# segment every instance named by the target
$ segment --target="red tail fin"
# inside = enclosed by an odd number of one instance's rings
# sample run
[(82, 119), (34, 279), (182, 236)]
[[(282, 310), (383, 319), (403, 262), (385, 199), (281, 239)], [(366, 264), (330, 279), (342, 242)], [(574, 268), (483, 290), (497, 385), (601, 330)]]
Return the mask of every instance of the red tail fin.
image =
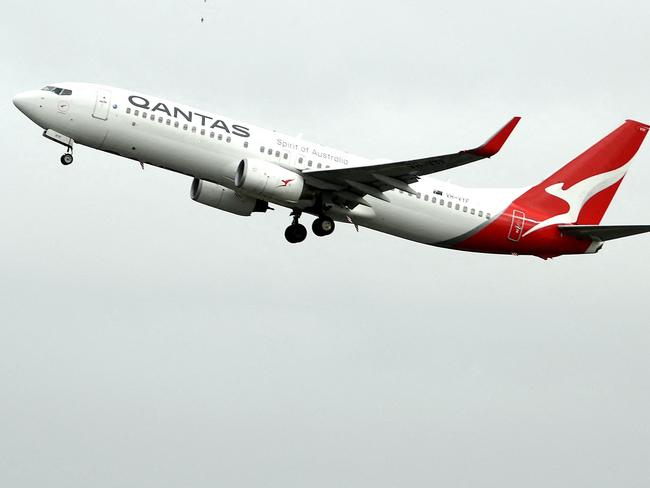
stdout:
[(543, 214), (554, 216), (540, 222), (527, 233), (551, 225), (560, 223), (599, 224), (629, 167), (629, 162), (638, 150), (646, 135), (650, 126), (628, 119), (624, 124), (542, 182), (529, 190), (515, 201), (519, 205)]

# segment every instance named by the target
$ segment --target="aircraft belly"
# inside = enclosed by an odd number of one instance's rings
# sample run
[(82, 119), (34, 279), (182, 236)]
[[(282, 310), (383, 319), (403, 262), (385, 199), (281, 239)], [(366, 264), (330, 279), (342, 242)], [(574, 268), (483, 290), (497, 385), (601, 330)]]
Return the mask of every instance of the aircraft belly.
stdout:
[(234, 155), (216, 151), (205, 142), (201, 141), (196, 142), (173, 139), (166, 135), (159, 135), (145, 131), (139, 131), (135, 132), (129, 129), (116, 128), (108, 133), (103, 149), (142, 162), (217, 183), (232, 186), (239, 159)]
[(482, 223), (479, 219), (474, 218), (433, 205), (425, 206), (419, 201), (410, 201), (400, 202), (392, 194), (393, 202), (389, 203), (378, 200), (373, 200), (372, 208), (374, 212), (367, 217), (363, 215), (356, 216), (353, 210), (351, 217), (355, 223), (382, 232), (421, 243), (432, 244), (449, 240), (466, 233)]

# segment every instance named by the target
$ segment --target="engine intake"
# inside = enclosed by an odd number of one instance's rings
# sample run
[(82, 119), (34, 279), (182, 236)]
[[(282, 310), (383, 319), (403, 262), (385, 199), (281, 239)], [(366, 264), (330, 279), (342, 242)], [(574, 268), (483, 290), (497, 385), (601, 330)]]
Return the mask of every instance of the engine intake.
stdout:
[(201, 180), (195, 178), (192, 183), (190, 195), (193, 200), (199, 203), (231, 213), (243, 216), (249, 216), (254, 212), (265, 212), (268, 208), (267, 202), (242, 195), (235, 191), (214, 183)]
[(303, 193), (304, 185), (304, 181), (302, 176), (275, 164), (266, 161), (250, 158), (246, 158), (241, 160), (237, 169), (235, 177), (235, 186), (262, 198), (272, 200), (292, 203), (296, 203), (300, 198)]

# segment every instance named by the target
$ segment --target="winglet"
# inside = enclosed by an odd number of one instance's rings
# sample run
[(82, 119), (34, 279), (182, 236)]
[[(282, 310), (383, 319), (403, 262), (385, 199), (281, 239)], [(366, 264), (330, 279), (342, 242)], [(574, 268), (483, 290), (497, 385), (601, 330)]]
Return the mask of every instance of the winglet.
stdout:
[(497, 154), (512, 132), (522, 117), (516, 116), (511, 119), (503, 128), (498, 131), (495, 135), (482, 145), (474, 149), (466, 151), (475, 154), (484, 158), (488, 158)]

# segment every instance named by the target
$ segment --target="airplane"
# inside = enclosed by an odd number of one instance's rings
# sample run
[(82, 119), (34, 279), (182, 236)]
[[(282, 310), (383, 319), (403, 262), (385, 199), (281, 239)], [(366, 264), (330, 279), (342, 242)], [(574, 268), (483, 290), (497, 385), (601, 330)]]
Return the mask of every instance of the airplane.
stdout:
[(650, 225), (599, 225), (650, 126), (630, 119), (540, 183), (523, 188), (463, 188), (427, 176), (497, 155), (521, 118), (516, 116), (482, 145), (455, 153), (400, 161), (368, 159), (167, 100), (158, 97), (104, 85), (85, 83), (57, 83), (16, 95), (12, 101), (18, 109), (41, 128), (45, 137), (66, 147), (60, 163), (72, 164), (74, 145), (80, 144), (137, 161), (144, 168), (145, 163), (192, 177), (190, 196), (194, 201), (241, 216), (268, 211), (272, 204), (290, 209), (291, 224), (284, 230), (287, 242), (302, 243), (309, 232), (299, 221), (303, 214), (313, 215), (312, 232), (320, 238), (334, 233), (335, 223), (347, 223), (425, 244), (450, 249), (486, 253), (536, 256), (547, 259), (563, 255), (597, 253), (608, 240), (649, 232)]

